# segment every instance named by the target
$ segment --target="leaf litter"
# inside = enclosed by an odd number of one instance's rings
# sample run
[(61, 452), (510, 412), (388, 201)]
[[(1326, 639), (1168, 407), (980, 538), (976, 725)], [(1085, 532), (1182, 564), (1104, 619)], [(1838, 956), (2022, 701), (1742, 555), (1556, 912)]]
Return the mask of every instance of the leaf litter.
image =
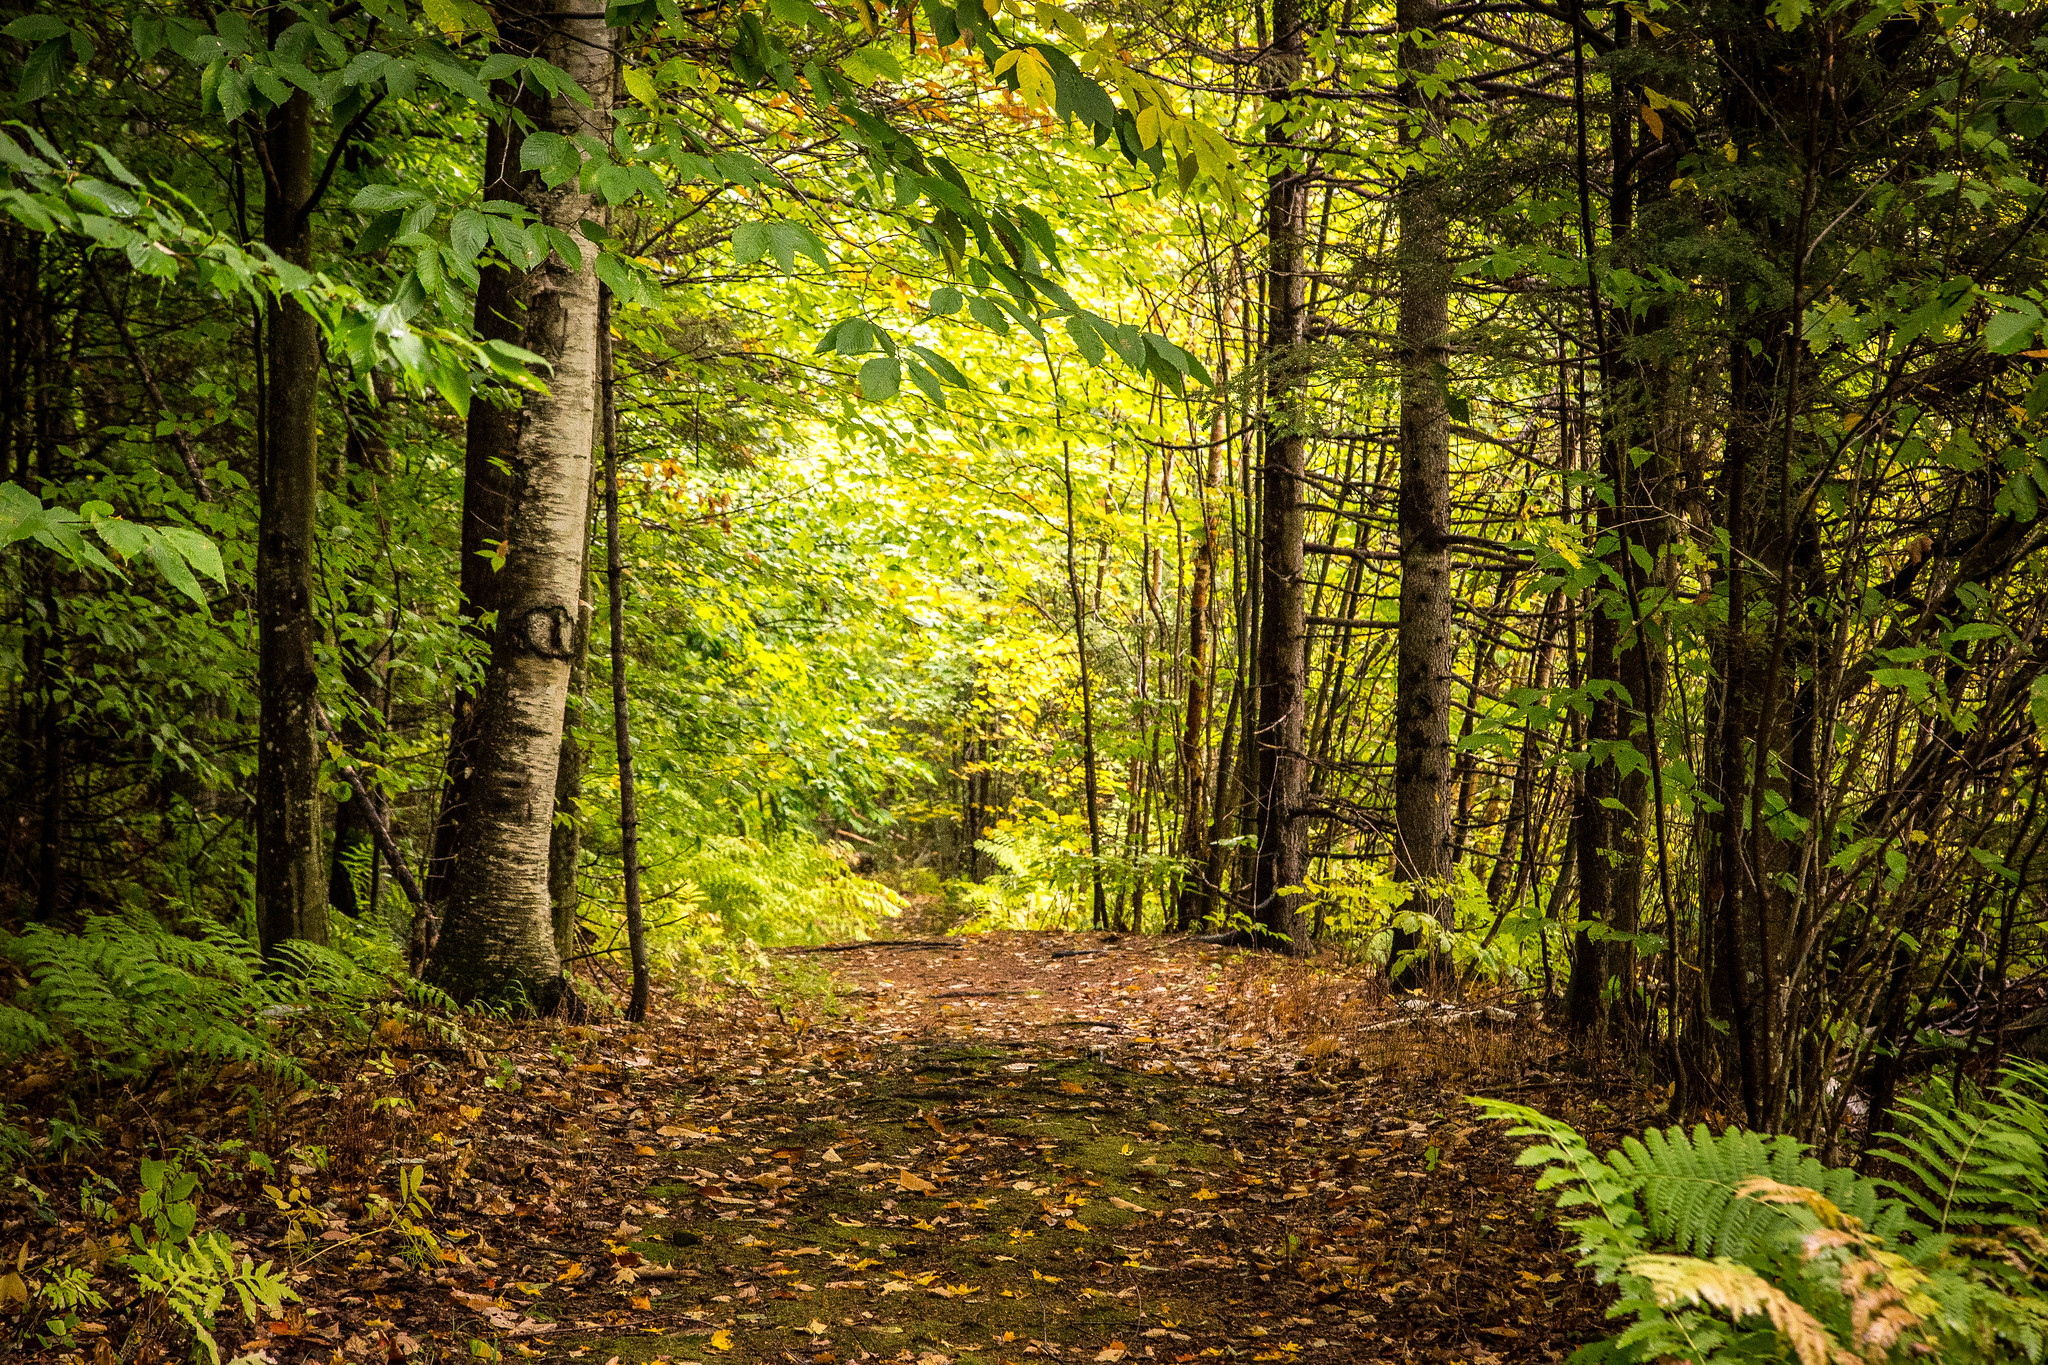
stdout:
[[(1172, 939), (1019, 932), (965, 936), (922, 951), (860, 946), (801, 961), (788, 988), (670, 1000), (649, 1025), (503, 1025), (461, 1047), (386, 1028), (376, 1051), (329, 1055), (317, 1089), (150, 1116), (160, 1145), (212, 1153), (200, 1226), (228, 1233), (239, 1253), (277, 1259), (301, 1300), (254, 1329), (224, 1311), (215, 1336), (251, 1364), (501, 1360), (1019, 1365), (1026, 1361), (1555, 1362), (1598, 1333), (1607, 1295), (1579, 1271), (1510, 1141), (1475, 1120), (1461, 1095), (1542, 1092), (1545, 1107), (1597, 1132), (1631, 1129), (1604, 1077), (1578, 1076), (1560, 1041), (1524, 1008), (1391, 1001), (1375, 977)], [(87, 1203), (13, 1194), (0, 1233), (48, 1265), (109, 1255)], [(178, 1331), (134, 1295), (79, 1326), (85, 1361), (182, 1360)], [(97, 1171), (116, 1185), (145, 1138), (126, 1128)]]

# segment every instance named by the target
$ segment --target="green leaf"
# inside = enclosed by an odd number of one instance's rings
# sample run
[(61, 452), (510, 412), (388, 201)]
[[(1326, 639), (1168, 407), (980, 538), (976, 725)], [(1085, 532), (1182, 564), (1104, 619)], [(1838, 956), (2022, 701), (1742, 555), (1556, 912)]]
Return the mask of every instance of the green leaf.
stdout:
[(60, 86), (71, 55), (70, 42), (60, 37), (37, 46), (22, 67), (16, 98), (21, 103), (33, 102), (50, 94)]
[(958, 289), (951, 286), (943, 286), (933, 292), (929, 306), (930, 312), (942, 316), (950, 316), (958, 313), (963, 304), (963, 295)]
[(205, 592), (193, 574), (186, 560), (159, 539), (153, 537), (145, 548), (144, 557), (154, 564), (172, 586), (202, 607), (206, 604)]
[(1100, 366), (1107, 357), (1107, 348), (1088, 317), (1076, 315), (1065, 319), (1064, 326), (1077, 348), (1090, 365)]
[(562, 156), (564, 149), (570, 145), (564, 135), (548, 132), (534, 132), (528, 134), (522, 142), (520, 150), (520, 166), (522, 170), (536, 171), (550, 168)]
[(829, 267), (830, 263), (822, 243), (806, 227), (786, 221), (744, 223), (735, 228), (731, 238), (736, 264), (743, 266), (752, 264), (766, 257), (772, 258), (783, 274), (794, 274), (797, 254), (812, 258), (821, 267)]
[(0, 30), (5, 36), (30, 43), (37, 43), (69, 37), (69, 29), (63, 21), (51, 15), (30, 14), (16, 19)]
[(859, 386), (863, 397), (873, 403), (895, 398), (900, 389), (901, 369), (899, 362), (894, 357), (880, 356), (869, 360), (862, 365), (858, 373)]
[(213, 540), (198, 532), (184, 527), (167, 526), (159, 529), (158, 533), (164, 541), (195, 570), (225, 587), (227, 580), (219, 549)]
[(931, 402), (942, 408), (947, 406), (939, 378), (924, 366), (913, 361), (906, 361), (905, 366), (911, 379)]
[(1995, 354), (2008, 355), (2030, 349), (2039, 331), (2042, 321), (2040, 314), (2029, 305), (2023, 305), (2018, 309), (1993, 315), (1985, 324), (1985, 339), (1988, 350)]
[(472, 209), (464, 209), (455, 214), (450, 227), (450, 241), (457, 255), (465, 261), (474, 260), (483, 250), (490, 240), (489, 224), (484, 215)]
[(358, 211), (372, 213), (408, 209), (428, 201), (427, 196), (416, 190), (410, 190), (388, 185), (370, 184), (360, 190), (350, 202), (350, 207)]

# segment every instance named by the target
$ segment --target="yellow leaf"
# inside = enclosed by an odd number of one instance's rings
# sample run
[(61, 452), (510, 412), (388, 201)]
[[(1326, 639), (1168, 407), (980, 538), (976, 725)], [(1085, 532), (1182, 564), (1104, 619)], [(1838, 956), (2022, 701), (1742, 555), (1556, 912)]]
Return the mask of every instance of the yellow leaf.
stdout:
[(730, 1330), (720, 1329), (713, 1333), (710, 1339), (710, 1343), (713, 1349), (720, 1351), (730, 1351), (733, 1347), (733, 1340)]
[(1142, 147), (1148, 150), (1160, 142), (1160, 112), (1156, 106), (1147, 106), (1136, 115), (1135, 125), (1139, 135)]
[(1196, 1191), (1193, 1198), (1199, 1201), (1215, 1200), (1221, 1197), (1214, 1191), (1204, 1187)]
[(629, 1304), (634, 1310), (647, 1311), (652, 1307), (649, 1295), (634, 1295), (629, 1298)]
[(1070, 1230), (1085, 1232), (1089, 1231), (1086, 1225), (1073, 1218), (1068, 1218), (1065, 1222), (1065, 1227)]
[(898, 1188), (903, 1191), (927, 1193), (938, 1189), (935, 1184), (906, 1170), (899, 1171)]
[(623, 80), (629, 94), (647, 106), (652, 107), (658, 105), (658, 92), (653, 74), (643, 67), (628, 67), (623, 73)]
[(1663, 140), (1665, 135), (1661, 115), (1650, 104), (1646, 103), (1640, 107), (1640, 115), (1649, 127), (1652, 133), (1659, 141)]
[(1085, 1093), (1085, 1087), (1078, 1083), (1071, 1081), (1062, 1081), (1061, 1088), (1065, 1093), (1074, 1094), (1080, 1094)]
[(460, 35), (466, 27), (460, 8), (450, 0), (423, 0), (423, 9), (428, 19), (450, 36)]
[(571, 1283), (584, 1275), (586, 1269), (581, 1262), (571, 1262), (561, 1273), (556, 1276), (556, 1283)]

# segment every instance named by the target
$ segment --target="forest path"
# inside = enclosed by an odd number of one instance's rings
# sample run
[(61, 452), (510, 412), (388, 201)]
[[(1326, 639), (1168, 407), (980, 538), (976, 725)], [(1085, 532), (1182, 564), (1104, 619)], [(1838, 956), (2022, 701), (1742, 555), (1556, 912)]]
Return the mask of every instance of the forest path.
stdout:
[[(946, 947), (787, 953), (782, 998), (737, 991), (718, 1006), (677, 1004), (648, 1026), (541, 1026), (518, 1031), (520, 1085), (486, 1091), (483, 1067), (421, 1106), (428, 1127), (456, 1111), (429, 1159), (448, 1261), (426, 1273), (386, 1256), (355, 1286), (320, 1284), (272, 1360), (544, 1357), (553, 1360), (1014, 1365), (1028, 1361), (1553, 1362), (1599, 1331), (1603, 1296), (1577, 1272), (1511, 1142), (1459, 1101), (1464, 1093), (1518, 1094), (1595, 1130), (1618, 1122), (1589, 1085), (1565, 1081), (1551, 1035), (1524, 1019), (1420, 1023), (1368, 978), (1171, 939), (1001, 932), (949, 940)], [(303, 1357), (312, 1336), (339, 1354)]]
[[(1403, 1017), (1366, 983), (1175, 939), (1009, 932), (960, 938), (943, 948), (876, 947), (804, 956), (829, 976), (842, 1016), (814, 1020), (784, 1005), (789, 1031), (764, 1036), (679, 1100), (667, 1172), (643, 1186), (639, 1233), (618, 1229), (617, 1242), (662, 1270), (639, 1281), (633, 1331), (580, 1338), (592, 1358), (819, 1362), (885, 1359), (964, 1365), (1024, 1360), (1511, 1361), (1557, 1360), (1596, 1326), (1595, 1294), (1579, 1280), (1506, 1143), (1444, 1083), (1486, 1061), (1524, 1072), (1528, 1045), (1492, 1027), (1370, 1026)], [(1332, 1030), (1289, 1041), (1289, 1016), (1307, 1013)]]

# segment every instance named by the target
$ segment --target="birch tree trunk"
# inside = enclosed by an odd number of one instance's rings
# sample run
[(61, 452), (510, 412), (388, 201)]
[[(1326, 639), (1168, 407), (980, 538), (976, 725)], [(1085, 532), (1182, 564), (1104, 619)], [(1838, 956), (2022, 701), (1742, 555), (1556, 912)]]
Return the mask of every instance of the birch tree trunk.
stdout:
[[(1449, 923), (1452, 908), (1442, 888), (1452, 872), (1450, 709), (1454, 655), (1450, 561), (1447, 381), (1449, 268), (1441, 188), (1427, 169), (1411, 173), (1398, 198), (1399, 239), (1396, 264), (1399, 293), (1398, 341), (1401, 380), (1398, 518), (1401, 574), (1397, 652), (1394, 789), (1396, 828), (1393, 868), (1396, 879), (1418, 885), (1406, 907)], [(1430, 138), (1436, 115), (1420, 79), (1435, 71), (1438, 0), (1400, 0), (1397, 9), (1404, 100), (1410, 113), (1403, 141), (1412, 146)], [(1396, 934), (1396, 954), (1414, 949), (1418, 935)]]
[[(482, 619), (495, 608), (494, 548), (506, 539), (508, 471), (516, 454), (520, 408), (500, 405), (479, 394), (471, 407), (465, 430), (463, 498), (458, 567), (459, 609), (466, 633), (487, 644)], [(461, 841), (476, 755), (476, 695), (466, 683), (458, 680), (454, 696), (441, 795), (423, 890), (430, 904), (445, 904)], [(481, 340), (522, 341), (529, 274), (506, 265), (483, 265), (474, 307), (474, 329)], [(524, 202), (539, 185), (536, 173), (519, 169), (525, 132), (511, 112), (487, 130), (482, 197)], [(525, 52), (532, 46), (531, 26), (523, 16), (505, 13), (500, 20), (500, 44), (506, 51)], [(499, 85), (492, 93), (530, 117), (545, 116), (540, 91)]]
[[(573, 180), (553, 189), (535, 180), (521, 197), (529, 208), (579, 241), (579, 260), (552, 257), (531, 275), (522, 344), (549, 364), (546, 395), (529, 396), (522, 410), (511, 470), (506, 519), (508, 549), (493, 592), (498, 615), (489, 667), (476, 703), (476, 737), (464, 827), (452, 871), (446, 919), (429, 968), (429, 977), (462, 1000), (481, 999), (542, 1011), (574, 1008), (553, 933), (549, 879), (551, 835), (565, 708), (580, 627), (598, 373), (596, 250), (580, 237), (578, 223), (603, 211)], [(549, 99), (536, 123), (541, 130), (610, 141), (613, 68), (612, 37), (599, 11), (551, 0), (540, 16), (540, 55), (564, 70), (593, 98), (591, 110), (562, 95)]]

